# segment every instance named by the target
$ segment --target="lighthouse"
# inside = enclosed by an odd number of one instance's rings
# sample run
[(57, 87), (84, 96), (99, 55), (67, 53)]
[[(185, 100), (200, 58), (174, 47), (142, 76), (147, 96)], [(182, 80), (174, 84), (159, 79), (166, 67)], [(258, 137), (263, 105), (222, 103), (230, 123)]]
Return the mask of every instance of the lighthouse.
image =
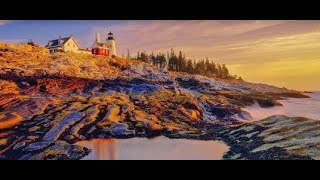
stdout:
[(106, 56), (112, 57), (113, 55), (116, 56), (116, 49), (115, 40), (112, 33), (111, 34), (111, 30), (107, 37), (105, 42), (101, 42), (100, 37), (100, 33), (98, 33), (97, 32), (95, 41), (92, 46), (92, 54)]
[(110, 34), (109, 32), (107, 39), (107, 43), (110, 49), (110, 54), (112, 57), (112, 55), (116, 56), (116, 47), (115, 40), (113, 36), (113, 34), (110, 30)]

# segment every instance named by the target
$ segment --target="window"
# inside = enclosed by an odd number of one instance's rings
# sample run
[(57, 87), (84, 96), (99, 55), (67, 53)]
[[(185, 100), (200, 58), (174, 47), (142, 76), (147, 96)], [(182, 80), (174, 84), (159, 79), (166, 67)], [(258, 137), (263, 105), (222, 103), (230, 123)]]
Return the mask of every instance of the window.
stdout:
[(75, 44), (73, 44), (73, 47), (75, 47)]

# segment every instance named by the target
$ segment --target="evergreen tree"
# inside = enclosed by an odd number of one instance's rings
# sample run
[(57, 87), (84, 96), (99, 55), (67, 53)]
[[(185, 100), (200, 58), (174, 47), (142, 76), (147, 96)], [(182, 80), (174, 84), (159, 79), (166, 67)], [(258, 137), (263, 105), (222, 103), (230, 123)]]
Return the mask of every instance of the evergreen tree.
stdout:
[(128, 48), (127, 50), (127, 59), (131, 60), (129, 59), (131, 59), (130, 53), (130, 50)]
[(191, 59), (190, 58), (187, 62), (186, 71), (187, 72), (192, 74), (194, 71), (194, 69), (193, 64)]
[(179, 55), (177, 63), (177, 71), (181, 71), (184, 72), (186, 68), (186, 63), (187, 65), (186, 61), (185, 56), (184, 58), (181, 51), (179, 51)]
[(207, 70), (210, 65), (210, 62), (208, 57), (206, 57), (205, 64)]
[(200, 72), (203, 72), (204, 75), (206, 73), (206, 69), (205, 60), (201, 60), (203, 61), (200, 61)]
[(217, 72), (215, 63), (212, 62), (212, 63), (207, 64), (206, 62), (206, 65), (207, 71), (210, 76), (215, 76)]
[(224, 63), (222, 66), (222, 78), (229, 78), (230, 76), (229, 71)]
[(182, 58), (182, 53), (183, 52), (179, 51), (179, 54), (177, 62), (177, 66), (176, 70), (178, 71), (182, 71), (181, 66), (182, 68), (182, 60), (183, 56)]
[(158, 63), (159, 61), (159, 67), (161, 68), (165, 68), (166, 64), (166, 59), (165, 54), (159, 54), (158, 56), (157, 54), (157, 58), (156, 56)]
[(139, 61), (140, 60), (144, 62), (148, 63), (149, 61), (148, 55), (144, 52), (141, 52), (140, 55)]
[(152, 64), (153, 65), (157, 67), (159, 67), (159, 64), (158, 64), (156, 56), (155, 57), (153, 51), (152, 54), (150, 56), (150, 60)]
[(138, 50), (136, 59), (140, 59), (140, 52)]
[(217, 64), (217, 72), (216, 76), (220, 78), (222, 77), (222, 68), (220, 64)]
[(174, 50), (172, 48), (171, 51), (169, 59), (169, 70), (173, 71), (177, 71), (177, 68), (178, 58), (175, 54)]
[[(203, 75), (209, 77), (215, 77), (227, 79), (235, 79), (242, 80), (242, 78), (235, 75), (231, 75), (228, 69), (225, 64), (221, 65), (222, 64), (216, 64), (210, 61), (208, 57), (199, 61), (194, 60), (190, 59), (186, 59), (185, 55), (181, 50), (177, 56), (172, 48), (170, 52), (164, 53), (158, 53), (156, 56), (153, 52), (149, 55), (145, 52), (137, 52), (137, 59), (144, 62), (149, 63), (159, 68), (167, 68), (171, 71), (186, 72), (192, 74), (198, 74)], [(127, 49), (127, 58), (131, 60), (129, 48)]]
[(205, 62), (206, 61), (202, 60), (198, 62), (197, 61), (195, 68), (195, 73), (198, 74), (204, 75), (206, 70), (205, 63)]
[(187, 61), (185, 57), (185, 53), (182, 58), (181, 65), (181, 71), (185, 72), (186, 70), (187, 65)]
[(217, 68), (216, 64), (212, 62), (211, 65), (212, 71), (214, 76), (215, 75), (216, 77), (217, 73)]

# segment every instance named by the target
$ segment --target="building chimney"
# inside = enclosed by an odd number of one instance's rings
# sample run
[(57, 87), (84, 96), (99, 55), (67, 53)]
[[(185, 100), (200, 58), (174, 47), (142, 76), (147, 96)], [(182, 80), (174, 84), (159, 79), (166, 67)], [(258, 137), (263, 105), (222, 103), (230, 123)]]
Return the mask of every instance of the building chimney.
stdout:
[(100, 43), (100, 33), (96, 33), (96, 42), (99, 43)]

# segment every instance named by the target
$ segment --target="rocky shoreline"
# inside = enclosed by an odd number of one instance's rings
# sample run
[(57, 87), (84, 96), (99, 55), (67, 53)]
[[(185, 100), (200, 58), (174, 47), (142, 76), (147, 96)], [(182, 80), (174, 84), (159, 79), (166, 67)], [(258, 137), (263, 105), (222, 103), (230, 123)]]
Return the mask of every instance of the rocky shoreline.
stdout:
[[(259, 123), (248, 123), (251, 118), (250, 114), (242, 110), (243, 107), (257, 103), (262, 107), (282, 106), (278, 101), (289, 97), (300, 98), (307, 98), (300, 92), (262, 84), (255, 84), (242, 81), (214, 79), (196, 75), (178, 75), (153, 67), (149, 64), (133, 62), (122, 59), (100, 59), (89, 55), (65, 54), (51, 55), (40, 49), (25, 47), (5, 46), (12, 51), (3, 51), (0, 57), (0, 159), (7, 160), (20, 159), (24, 160), (57, 159), (81, 159), (91, 151), (86, 148), (74, 144), (79, 141), (100, 138), (120, 138), (166, 136), (170, 138), (188, 138), (206, 140), (222, 140), (230, 146), (230, 151), (225, 155), (225, 159), (301, 159), (318, 157), (308, 154), (304, 156), (297, 155), (297, 151), (288, 152), (285, 147), (277, 146), (252, 153), (251, 151), (269, 143), (264, 140), (272, 135), (270, 133), (265, 137), (258, 136), (273, 128), (280, 127), (272, 117)], [(295, 120), (287, 121), (288, 117), (278, 117), (279, 122), (300, 123)], [(90, 67), (84, 59), (92, 59)], [(88, 72), (93, 72), (98, 75), (88, 74)], [(273, 121), (274, 127), (268, 124)], [(241, 130), (245, 127), (251, 130)], [(279, 130), (278, 134), (285, 133)]]

